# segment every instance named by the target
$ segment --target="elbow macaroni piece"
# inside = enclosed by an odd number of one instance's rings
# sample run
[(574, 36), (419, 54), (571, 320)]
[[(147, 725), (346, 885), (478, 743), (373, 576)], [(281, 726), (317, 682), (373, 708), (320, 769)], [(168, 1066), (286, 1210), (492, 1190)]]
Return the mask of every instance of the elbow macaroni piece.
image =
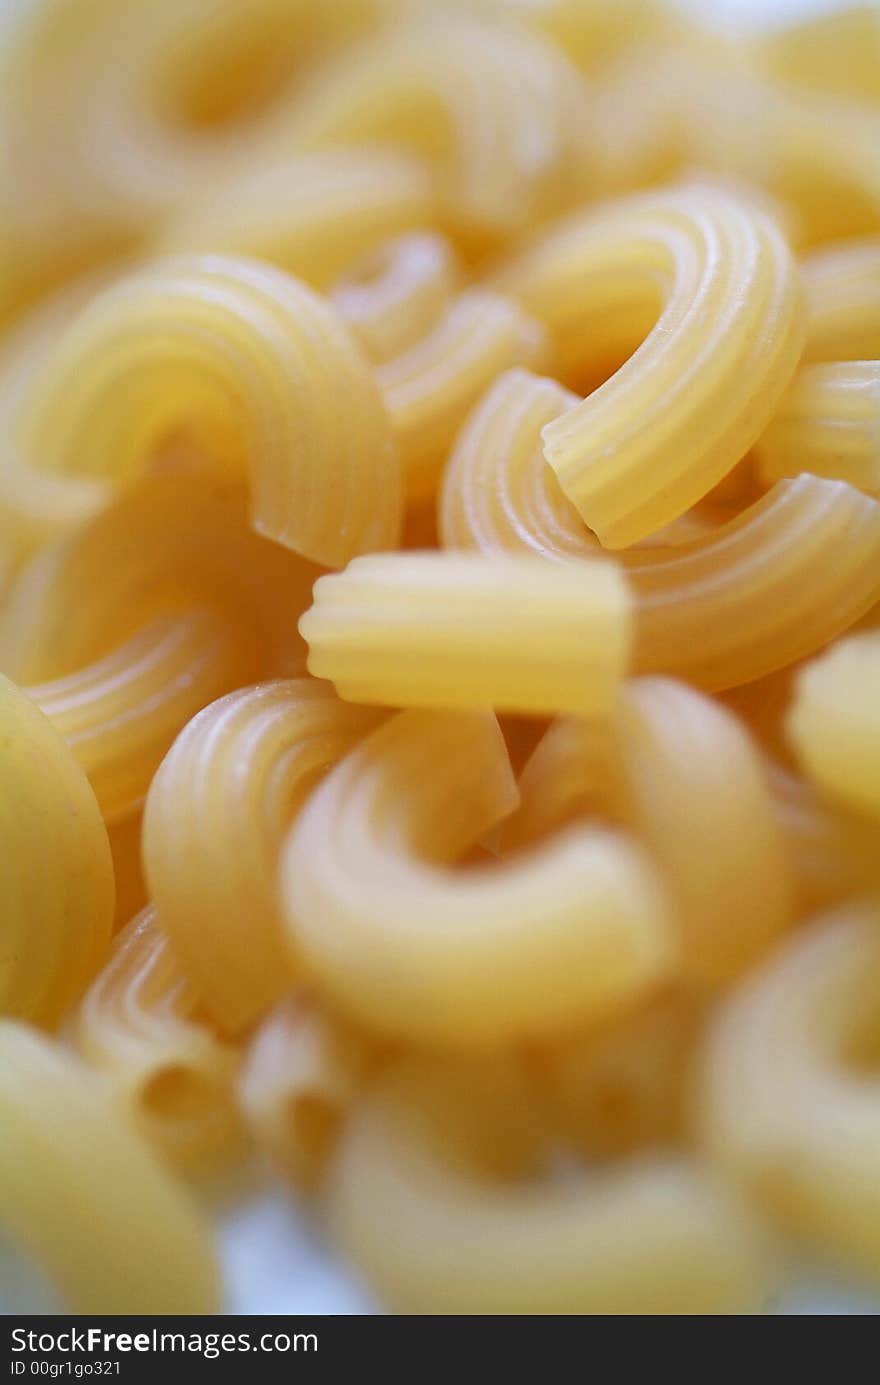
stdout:
[(432, 161), (452, 222), (477, 240), (517, 230), (559, 208), (562, 200), (578, 190), (586, 117), (586, 97), (577, 76), (560, 53), (514, 24), (484, 22), (480, 17), (456, 12), (421, 16), (344, 53), (320, 73), (300, 105), (291, 132), (303, 149), (358, 143), (384, 144), (413, 150)]
[(257, 531), (326, 566), (341, 566), (355, 553), (396, 544), (400, 520), (399, 474), (384, 410), (367, 364), (330, 306), (290, 276), (257, 261), (209, 256), (160, 261), (126, 277), (97, 297), (66, 330), (35, 385), (21, 424), (27, 452), (49, 472), (93, 477), (117, 485), (142, 471), (151, 449), (172, 427), (193, 423), (224, 439), (239, 462), (243, 454), (250, 468), (252, 521)]
[(508, 1121), (523, 1106), (524, 1094), (463, 1064), (423, 1057), (397, 1063), (354, 1114), (342, 1139), (329, 1190), (330, 1222), (341, 1245), (398, 1311), (435, 1314), (684, 1314), (747, 1311), (766, 1273), (765, 1244), (745, 1209), (698, 1168), (672, 1156), (643, 1159), (582, 1179), (519, 1186), (487, 1176), (471, 1145), (456, 1126)]
[(313, 607), (301, 618), (300, 631), (310, 648), (308, 667), (313, 676), (332, 679), (342, 697), (352, 701), (408, 707), (488, 708), (537, 713), (561, 711), (598, 712), (607, 708), (626, 669), (630, 642), (630, 603), (625, 583), (612, 562), (553, 565), (525, 555), (483, 555), (423, 553), (374, 555), (353, 561), (343, 573), (327, 575), (315, 584)]
[(169, 256), (184, 253), (236, 254), (273, 262), (319, 290), (327, 290), (339, 276), (350, 270), (364, 256), (377, 251), (388, 238), (429, 225), (436, 211), (436, 198), (427, 169), (418, 161), (400, 151), (367, 148), (335, 149), (305, 153), (279, 153), (239, 172), (174, 218), (158, 239), (156, 249)]
[(158, 1164), (108, 1098), (97, 1078), (65, 1051), (22, 1025), (5, 1020), (0, 1026), (0, 1188), (0, 1226), (13, 1242), (44, 1265), (68, 1312), (79, 1314), (199, 1314), (217, 1311), (218, 1273), (207, 1227), (182, 1190)]
[(620, 834), (584, 828), (571, 831), (520, 860), (467, 871), (448, 866), (516, 805), (516, 792), (501, 732), (489, 714), (407, 711), (377, 730), (330, 773), (306, 804), (283, 852), (282, 899), (292, 948), (329, 997), (368, 1028), (383, 1034), (455, 1046), (486, 1046), (545, 1033), (621, 1006), (668, 972), (675, 959), (665, 901), (659, 882), (639, 849)]
[(142, 804), (154, 772), (180, 729), (203, 707), (240, 682), (253, 669), (247, 642), (226, 615), (206, 607), (197, 607), (156, 619), (107, 655), (64, 677), (29, 687), (28, 693), (60, 732), (87, 774), (106, 822), (125, 817)]
[(241, 1031), (267, 1011), (290, 986), (295, 971), (284, 942), (276, 895), (277, 860), (286, 831), (322, 774), (376, 724), (377, 713), (340, 702), (328, 686), (306, 679), (274, 681), (230, 693), (196, 715), (175, 742), (152, 781), (144, 817), (143, 848), (146, 875), (164, 928), (211, 1017), (227, 1031)]
[(548, 327), (564, 372), (588, 356), (601, 362), (603, 352), (638, 348), (607, 382), (543, 429), (544, 454), (582, 518), (607, 548), (624, 548), (666, 525), (703, 497), (743, 457), (769, 421), (797, 365), (804, 338), (802, 293), (797, 271), (784, 238), (770, 220), (749, 205), (714, 188), (698, 186), (641, 195), (577, 215), (506, 267), (498, 284)]
[(68, 1032), (82, 1059), (107, 1077), (113, 1097), (160, 1154), (185, 1167), (192, 1167), (223, 1154), (240, 1140), (240, 1123), (233, 1098), (239, 1059), (233, 1048), (221, 1042), (199, 1018), (199, 1003), (168, 942), (152, 905), (131, 921), (115, 940), (110, 958), (77, 1009)]
[(880, 1195), (876, 1173), (880, 1143), (880, 1101), (875, 1078), (860, 1066), (861, 1044), (876, 1052), (876, 1018), (880, 981), (880, 921), (875, 904), (859, 902), (824, 915), (793, 939), (729, 999), (712, 1025), (703, 1066), (699, 1109), (704, 1141), (715, 1159), (748, 1188), (751, 1196), (807, 1242), (875, 1275), (880, 1267)]
[(880, 494), (880, 360), (811, 365), (800, 370), (755, 451), (760, 478), (769, 484), (785, 476), (795, 476), (803, 471), (848, 482), (874, 495)]
[(405, 490), (408, 500), (422, 500), (433, 496), (455, 435), (473, 405), (498, 374), (513, 366), (538, 364), (547, 349), (543, 329), (513, 301), (500, 295), (474, 289), (460, 294), (419, 342), (376, 367), (376, 378), (381, 389), (403, 466)]
[(4, 881), (3, 942), (0, 951), (0, 1011), (52, 1027), (77, 997), (99, 965), (109, 944), (113, 915), (113, 867), (107, 835), (92, 789), (65, 743), (30, 699), (10, 681), (0, 676), (0, 746), (2, 750), (2, 777), (0, 781), (0, 877)]
[(880, 631), (869, 631), (841, 640), (799, 673), (787, 724), (788, 734), (806, 773), (830, 796), (855, 809), (880, 818)]
[(382, 1046), (304, 996), (283, 1003), (263, 1021), (248, 1050), (240, 1081), (240, 1100), (251, 1133), (257, 1145), (277, 1169), (303, 1190), (314, 1191), (318, 1186), (351, 1107), (384, 1055)]
[[(672, 674), (714, 691), (753, 681), (814, 651), (858, 620), (880, 598), (880, 507), (846, 483), (803, 475), (782, 482), (734, 517), (662, 545), (657, 534), (651, 547), (641, 546), (616, 553), (635, 605), (634, 670)], [(489, 391), (459, 437), (445, 479), (440, 502), (440, 536), (448, 547), (476, 549), (488, 555), (525, 550), (557, 561), (597, 555), (597, 543), (560, 490), (540, 451), (540, 432), (547, 420), (560, 416), (570, 395), (553, 382), (512, 370)]]

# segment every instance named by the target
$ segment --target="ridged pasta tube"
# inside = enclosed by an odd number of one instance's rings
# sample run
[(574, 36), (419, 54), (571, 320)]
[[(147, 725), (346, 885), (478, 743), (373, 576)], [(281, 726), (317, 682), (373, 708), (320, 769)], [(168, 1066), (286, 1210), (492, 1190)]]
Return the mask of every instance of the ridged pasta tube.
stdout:
[(582, 83), (560, 53), (511, 22), (484, 23), (478, 16), (453, 12), (423, 16), (368, 40), (343, 54), (318, 74), (310, 90), (304, 93), (290, 130), (305, 148), (358, 143), (387, 144), (417, 151), (431, 159), (453, 217), (462, 227), (482, 233), (508, 233), (552, 212), (571, 191), (580, 164), (586, 106)]
[(625, 582), (612, 562), (554, 565), (523, 555), (409, 553), (370, 556), (353, 561), (342, 574), (331, 574), (315, 583), (313, 607), (301, 618), (300, 630), (310, 647), (308, 666), (314, 676), (331, 679), (346, 700), (406, 707), (488, 708), (537, 713), (565, 710), (588, 713), (606, 710), (627, 667), (630, 639), (630, 604)]
[[(802, 475), (776, 484), (772, 490), (732, 518), (676, 542), (637, 547), (616, 554), (635, 602), (635, 671), (670, 673), (715, 691), (752, 681), (811, 653), (858, 620), (880, 598), (880, 510), (876, 501), (842, 482)], [(548, 418), (558, 417), (570, 396), (558, 384), (519, 371), (510, 371), (495, 384), (472, 415), (456, 443), (443, 486), (440, 508), (441, 537), (447, 546), (494, 553), (526, 551), (559, 561), (580, 557), (595, 559), (598, 544), (559, 488), (541, 453), (540, 432)]]
[(208, 1228), (181, 1188), (161, 1167), (121, 1114), (114, 1110), (98, 1078), (63, 1049), (18, 1023), (0, 1022), (0, 1182), (0, 1228), (46, 1271), (68, 1312), (79, 1314), (202, 1314), (217, 1311), (219, 1278)]
[(157, 240), (156, 250), (169, 254), (188, 252), (244, 255), (273, 262), (319, 290), (327, 290), (339, 276), (352, 269), (361, 257), (376, 251), (390, 236), (430, 225), (436, 210), (436, 197), (429, 172), (422, 163), (398, 150), (341, 148), (301, 153), (278, 153), (240, 171), (176, 216)]
[(880, 1104), (875, 1077), (861, 1065), (876, 1048), (876, 1020), (880, 983), (880, 917), (873, 903), (856, 903), (819, 917), (806, 932), (799, 933), (728, 1000), (713, 1022), (705, 1056), (697, 1109), (706, 1146), (718, 1163), (742, 1181), (759, 1204), (810, 1244), (876, 1276), (880, 1269), (880, 1185), (876, 1176), (880, 1151)]
[(350, 1015), (378, 1033), (457, 1046), (491, 1045), (557, 1030), (564, 1024), (611, 1011), (637, 996), (671, 969), (675, 956), (662, 888), (638, 848), (621, 835), (596, 829), (576, 829), (517, 861), (461, 872), (448, 867), (516, 805), (516, 791), (500, 729), (489, 714), (409, 711), (392, 718), (335, 768), (314, 793), (297, 821), (282, 857), (282, 897), (291, 945), (328, 995)]
[(805, 471), (830, 478), (844, 480), (872, 494), (880, 495), (880, 360), (808, 365), (797, 373), (774, 418), (754, 449), (761, 478), (767, 483)]
[(880, 631), (868, 631), (841, 640), (799, 673), (787, 724), (788, 733), (804, 770), (827, 794), (853, 808), (880, 817)]
[(146, 875), (165, 930), (209, 1013), (225, 1030), (240, 1031), (266, 1012), (290, 986), (294, 970), (284, 940), (277, 902), (276, 869), (281, 843), (295, 815), (322, 774), (376, 724), (378, 713), (341, 703), (328, 686), (305, 678), (271, 682), (236, 691), (205, 708), (181, 733), (158, 770), (151, 786), (144, 817), (143, 846)]
[(352, 1105), (383, 1056), (383, 1047), (305, 995), (283, 1003), (264, 1020), (248, 1049), (239, 1084), (239, 1097), (250, 1131), (260, 1149), (278, 1170), (304, 1190), (315, 1191)]
[(242, 1132), (234, 1096), (239, 1056), (233, 1048), (221, 1042), (199, 1018), (200, 1004), (166, 938), (153, 906), (149, 906), (116, 937), (110, 958), (77, 1008), (68, 1033), (83, 1060), (107, 1076), (114, 1099), (162, 1155), (187, 1168), (219, 1157), (240, 1142)]
[(640, 195), (577, 215), (505, 268), (498, 284), (551, 330), (563, 371), (625, 345), (635, 352), (604, 385), (543, 429), (544, 454), (579, 513), (607, 548), (624, 548), (661, 528), (703, 497), (745, 454), (771, 418), (797, 364), (805, 340), (802, 291), (791, 253), (774, 223), (748, 204), (709, 185)]
[[(765, 1243), (747, 1210), (714, 1183), (699, 1166), (674, 1157), (645, 1158), (581, 1178), (553, 1181), (523, 1183), (489, 1177), (472, 1147), (491, 1140), (492, 1120), (508, 1123), (525, 1099), (494, 1080), (481, 1079), (470, 1065), (412, 1058), (393, 1067), (354, 1114), (343, 1136), (328, 1191), (330, 1222), (340, 1244), (398, 1311), (419, 1314), (704, 1314), (745, 1311), (759, 1300), (767, 1268)], [(477, 1137), (465, 1138), (461, 1125), (477, 1126)]]
[(85, 775), (56, 730), (24, 693), (8, 680), (0, 676), (0, 855), (0, 876), (4, 883), (3, 940), (0, 950), (0, 1012), (52, 1026), (77, 997), (97, 969), (109, 945), (114, 903), (113, 867), (107, 835), (94, 795)]
[(35, 385), (22, 424), (27, 450), (47, 471), (95, 477), (117, 485), (143, 471), (152, 446), (173, 427), (190, 423), (227, 437), (233, 454), (244, 457), (250, 469), (252, 522), (261, 533), (326, 566), (341, 566), (355, 553), (396, 544), (400, 519), (399, 471), (384, 410), (367, 364), (330, 306), (284, 272), (248, 259), (207, 256), (157, 262), (113, 285), (91, 303), (63, 334)]
[(29, 687), (29, 694), (62, 735), (89, 778), (106, 822), (122, 818), (142, 803), (154, 773), (176, 735), (197, 712), (253, 672), (253, 662), (248, 644), (233, 621), (208, 607), (199, 607), (155, 619), (109, 654), (67, 676)]

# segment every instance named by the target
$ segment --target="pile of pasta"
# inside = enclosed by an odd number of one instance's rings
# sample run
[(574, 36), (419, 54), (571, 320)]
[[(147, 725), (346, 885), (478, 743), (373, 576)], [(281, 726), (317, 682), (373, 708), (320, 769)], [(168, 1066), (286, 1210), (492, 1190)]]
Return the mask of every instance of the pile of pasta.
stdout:
[(880, 17), (864, 5), (766, 37), (720, 38), (645, 0), (45, 0), (25, 7), (3, 45), (0, 138), (0, 1231), (44, 1271), (71, 1312), (205, 1313), (224, 1304), (205, 1191), (207, 1178), (268, 1161), (389, 1308), (414, 1313), (696, 1314), (760, 1311), (804, 1257), (880, 1277)]

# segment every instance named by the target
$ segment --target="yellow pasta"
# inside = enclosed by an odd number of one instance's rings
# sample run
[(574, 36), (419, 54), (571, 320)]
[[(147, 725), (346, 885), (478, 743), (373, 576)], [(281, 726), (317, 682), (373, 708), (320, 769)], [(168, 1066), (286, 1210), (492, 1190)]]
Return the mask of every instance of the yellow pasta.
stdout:
[(116, 905), (113, 929), (117, 930), (125, 925), (144, 909), (148, 901), (147, 887), (144, 880), (141, 853), (142, 812), (136, 810), (109, 825), (108, 831), (116, 888)]
[(452, 220), (466, 232), (480, 236), (508, 233), (552, 212), (578, 188), (586, 112), (584, 89), (560, 52), (512, 23), (489, 22), (451, 7), (446, 13), (421, 15), (344, 53), (318, 75), (298, 108), (291, 132), (304, 149), (361, 142), (389, 145), (412, 150), (431, 160)]
[(128, 924), (115, 941), (110, 958), (76, 1010), (68, 1034), (84, 1061), (107, 1077), (115, 1101), (162, 1155), (187, 1168), (224, 1155), (241, 1141), (241, 1130), (234, 1097), (239, 1055), (217, 1038), (200, 1018), (199, 1001), (173, 953), (153, 907), (148, 907)]
[[(711, 516), (695, 533), (664, 543), (658, 534), (650, 544), (617, 553), (636, 607), (633, 665), (637, 671), (672, 673), (715, 691), (757, 679), (812, 652), (853, 624), (880, 598), (880, 511), (875, 500), (842, 483), (803, 475), (779, 483), (743, 511), (721, 522)], [(516, 370), (502, 377), (485, 397), (459, 437), (444, 481), (440, 505), (440, 533), (446, 546), (477, 549), (487, 554), (525, 550), (556, 560), (596, 557), (597, 543), (561, 491), (541, 454), (540, 433), (547, 420), (561, 416), (568, 394), (553, 382)]]
[(170, 255), (184, 252), (238, 254), (272, 261), (316, 288), (325, 290), (341, 275), (351, 270), (362, 257), (374, 252), (390, 237), (432, 224), (438, 200), (428, 171), (421, 162), (401, 151), (368, 148), (342, 148), (301, 153), (278, 151), (237, 172), (178, 214), (158, 238), (157, 249)]
[(315, 583), (313, 607), (301, 618), (300, 630), (309, 645), (308, 669), (316, 676), (333, 680), (341, 696), (352, 701), (409, 707), (468, 708), (494, 707), (521, 712), (600, 711), (607, 707), (626, 668), (630, 641), (630, 604), (625, 584), (612, 563), (553, 565), (525, 556), (413, 553), (365, 557)]
[(808, 257), (803, 266), (808, 302), (808, 325), (805, 356), (810, 361), (876, 360), (880, 357), (880, 234), (831, 246)]
[(386, 241), (367, 258), (356, 262), (351, 272), (336, 283), (331, 296), (334, 305), (375, 364), (385, 363), (414, 347), (435, 327), (454, 295), (458, 274), (451, 247), (445, 238), (428, 232), (412, 233)]
[[(152, 448), (173, 427), (193, 423), (224, 439), (224, 448), (250, 467), (252, 521), (258, 531), (317, 562), (337, 567), (358, 551), (395, 545), (399, 524), (399, 476), (384, 411), (368, 368), (335, 314), (316, 295), (282, 272), (250, 260), (208, 256), (159, 262), (116, 283), (87, 307), (64, 334), (36, 382), (21, 425), (27, 451), (49, 471), (91, 477), (118, 484), (142, 470)], [(338, 391), (346, 398), (346, 410), (337, 408)]]
[(249, 654), (253, 676), (302, 672), (305, 649), (295, 630), (296, 618), (310, 601), (312, 584), (319, 569), (254, 534), (247, 525), (246, 491), (235, 483), (220, 482), (203, 472), (171, 469), (134, 484), (113, 506), (76, 530), (66, 540), (45, 547), (22, 572), (0, 612), (0, 662), (18, 681), (35, 683), (70, 675), (108, 654), (155, 619), (206, 605), (222, 611), (229, 630), (238, 630), (243, 654)]
[(876, 495), (880, 493), (880, 360), (811, 365), (799, 370), (775, 417), (757, 445), (756, 454), (761, 478), (769, 483), (785, 476), (794, 476), (804, 471), (848, 482)]
[(764, 67), (775, 78), (812, 88), (834, 92), (852, 99), (880, 101), (880, 19), (873, 5), (853, 3), (843, 5), (837, 12), (814, 17), (771, 33), (760, 41), (760, 58)]
[(396, 1065), (353, 1117), (341, 1144), (329, 1192), (332, 1224), (338, 1240), (394, 1307), (407, 1313), (694, 1314), (745, 1311), (754, 1306), (768, 1265), (764, 1241), (746, 1210), (698, 1167), (670, 1156), (639, 1160), (581, 1179), (537, 1182), (526, 1141), (519, 1172), (533, 1175), (529, 1183), (488, 1177), (481, 1145), (491, 1141), (492, 1123), (502, 1132), (526, 1099), (492, 1070), (482, 1075), (470, 1065), (416, 1058)]
[(621, 1005), (667, 973), (675, 958), (661, 885), (638, 848), (621, 835), (599, 829), (577, 828), (518, 861), (458, 873), (449, 866), (516, 805), (516, 791), (501, 733), (489, 714), (409, 711), (383, 725), (331, 772), (305, 805), (283, 853), (282, 896), (291, 944), (323, 989), (344, 1011), (380, 1033), (461, 1046), (497, 1044), (517, 1036), (537, 1035)]
[(671, 679), (649, 678), (629, 682), (619, 696), (611, 726), (598, 728), (588, 722), (561, 720), (553, 724), (527, 763), (521, 779), (522, 806), (503, 840), (518, 845), (573, 821), (605, 812), (635, 832), (655, 856), (673, 901), (675, 925), (681, 936), (682, 971), (690, 984), (708, 988), (722, 984), (750, 965), (790, 921), (793, 881), (770, 790), (758, 754), (744, 730), (728, 712), (705, 696)]
[(506, 268), (498, 282), (551, 330), (564, 374), (583, 362), (585, 354), (595, 361), (623, 348), (636, 351), (604, 385), (543, 429), (544, 454), (579, 513), (606, 547), (623, 548), (662, 527), (703, 497), (743, 456), (768, 422), (795, 368), (804, 340), (800, 285), (790, 251), (774, 224), (755, 210), (709, 186), (643, 195), (578, 215)]
[(5, 1020), (0, 1026), (0, 1187), (0, 1227), (18, 1248), (40, 1261), (69, 1312), (80, 1314), (126, 1314), (207, 1313), (217, 1310), (219, 1279), (207, 1226), (182, 1191), (158, 1164), (108, 1098), (98, 1079), (59, 1047), (20, 1024)]
[(3, 943), (0, 953), (0, 1011), (45, 1025), (54, 1025), (92, 977), (108, 947), (113, 917), (113, 867), (107, 836), (95, 798), (84, 774), (59, 735), (30, 699), (8, 679), (0, 677), (0, 745), (3, 754), (0, 782), (0, 875), (4, 882)]
[(313, 1191), (319, 1183), (350, 1109), (383, 1057), (383, 1047), (302, 995), (281, 1005), (263, 1021), (248, 1050), (240, 1081), (240, 1100), (253, 1138), (273, 1165), (300, 1188)]
[(152, 776), (177, 733), (197, 711), (247, 676), (253, 667), (247, 644), (233, 622), (208, 607), (198, 607), (156, 619), (110, 653), (68, 675), (29, 688), (29, 694), (62, 735), (89, 778), (105, 821), (124, 817), (142, 803)]
[(845, 638), (801, 671), (796, 681), (794, 698), (788, 719), (788, 732), (805, 772), (829, 795), (858, 810), (880, 817), (880, 632), (870, 631)]
[(705, 1056), (700, 1105), (703, 1137), (714, 1158), (747, 1186), (754, 1199), (807, 1242), (875, 1275), (880, 1267), (880, 1202), (876, 1175), (880, 1122), (876, 1081), (867, 1067), (877, 1039), (876, 1017), (880, 969), (880, 921), (875, 904), (857, 903), (820, 917), (807, 931), (796, 936), (728, 1001), (714, 1022)]
[(241, 1031), (265, 1013), (289, 989), (294, 971), (284, 944), (276, 894), (277, 861), (285, 832), (321, 775), (376, 724), (377, 713), (341, 703), (329, 687), (309, 679), (274, 681), (233, 692), (195, 716), (172, 747), (152, 782), (145, 812), (143, 846), (147, 878), (165, 930), (208, 1011), (225, 1030)]

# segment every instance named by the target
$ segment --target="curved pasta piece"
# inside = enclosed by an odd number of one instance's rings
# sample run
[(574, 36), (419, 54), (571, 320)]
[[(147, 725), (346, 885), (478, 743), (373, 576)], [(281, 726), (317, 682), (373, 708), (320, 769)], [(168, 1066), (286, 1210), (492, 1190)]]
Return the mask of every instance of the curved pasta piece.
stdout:
[(395, 545), (400, 525), (399, 473), (385, 414), (371, 372), (333, 310), (297, 280), (263, 263), (230, 257), (195, 257), (156, 262), (105, 290), (72, 323), (51, 354), (28, 402), (22, 425), (27, 450), (47, 471), (94, 477), (116, 485), (142, 472), (151, 448), (174, 427), (194, 422), (215, 437), (228, 433), (250, 469), (252, 522), (257, 531), (326, 566), (340, 566), (357, 552)]
[(290, 986), (294, 970), (284, 941), (277, 899), (276, 870), (281, 843), (293, 819), (322, 774), (376, 724), (378, 713), (340, 703), (328, 686), (306, 679), (273, 681), (231, 693), (200, 712), (181, 733), (158, 770), (149, 791), (144, 818), (143, 851), (146, 875), (166, 933), (197, 989), (207, 1011), (225, 1031), (240, 1031), (266, 1012)]
[(501, 732), (489, 714), (408, 711), (391, 719), (337, 766), (310, 797), (285, 847), (282, 862), (282, 897), (290, 943), (327, 994), (357, 1020), (379, 1033), (458, 1046), (490, 1045), (554, 1031), (570, 1022), (615, 1010), (656, 982), (673, 964), (674, 954), (663, 894), (640, 850), (619, 834), (577, 829), (518, 861), (459, 873), (447, 867), (515, 806), (516, 792)]
[(342, 148), (301, 153), (279, 152), (235, 174), (173, 219), (157, 240), (156, 250), (169, 254), (188, 252), (234, 254), (269, 260), (318, 289), (326, 290), (363, 256), (377, 251), (389, 237), (427, 226), (435, 219), (437, 198), (428, 168), (402, 151), (365, 148)]
[(341, 1019), (302, 996), (282, 1004), (263, 1021), (248, 1050), (239, 1085), (239, 1099), (255, 1143), (275, 1167), (305, 1191), (314, 1191), (336, 1144), (350, 1108), (383, 1056), (383, 1048)]
[(351, 274), (336, 283), (330, 299), (374, 364), (386, 363), (413, 347), (433, 329), (453, 297), (457, 283), (457, 267), (448, 241), (436, 234), (425, 232), (399, 236), (384, 243), (368, 258), (357, 261)]
[(727, 710), (693, 689), (669, 679), (649, 678), (628, 683), (621, 694), (616, 717), (623, 819), (651, 849), (660, 866), (675, 909), (676, 926), (681, 930), (682, 967), (689, 982), (715, 988), (746, 970), (792, 921), (793, 879), (760, 755), (742, 726)]
[(827, 794), (853, 808), (880, 817), (880, 631), (866, 631), (840, 641), (799, 673), (787, 722), (787, 732), (804, 770)]
[(565, 710), (588, 713), (606, 710), (626, 669), (630, 644), (630, 604), (625, 584), (613, 563), (551, 565), (523, 555), (481, 555), (425, 552), (368, 556), (354, 561), (342, 574), (330, 574), (315, 583), (313, 607), (300, 619), (300, 632), (309, 644), (308, 668), (315, 676), (332, 680), (341, 696), (351, 701), (406, 707), (487, 708), (537, 713)]
[(801, 284), (788, 247), (773, 222), (750, 205), (707, 185), (639, 195), (576, 215), (506, 267), (498, 284), (550, 329), (564, 372), (587, 355), (594, 360), (625, 345), (636, 352), (601, 387), (543, 429), (544, 455), (584, 521), (608, 548), (623, 548), (660, 529), (706, 495), (746, 453), (770, 419), (802, 353), (804, 330)]
[(0, 1188), (0, 1227), (45, 1269), (69, 1312), (80, 1314), (198, 1314), (215, 1312), (219, 1295), (219, 1278), (208, 1229), (199, 1212), (112, 1105), (98, 1079), (64, 1050), (18, 1023), (0, 1022)]
[(312, 585), (319, 569), (252, 532), (247, 523), (247, 498), (245, 488), (200, 473), (172, 470), (136, 482), (109, 508), (63, 541), (49, 546), (25, 567), (0, 610), (0, 664), (21, 683), (38, 683), (72, 674), (106, 655), (152, 621), (191, 610), (195, 603), (222, 609), (229, 624), (238, 628), (243, 653), (250, 646), (253, 675), (302, 672), (305, 650), (295, 628), (297, 616), (311, 600)]
[(690, 985), (714, 989), (746, 969), (791, 921), (793, 884), (791, 869), (762, 759), (744, 729), (729, 712), (701, 693), (669, 678), (647, 678), (629, 681), (620, 693), (609, 724), (562, 718), (554, 722), (527, 762), (520, 780), (521, 806), (501, 837), (506, 849), (523, 845), (586, 816), (605, 815), (631, 831), (653, 854), (669, 892), (680, 942), (682, 970)]
[(842, 901), (880, 892), (880, 823), (859, 814), (843, 812), (822, 801), (811, 784), (776, 764), (768, 761), (767, 772), (778, 823), (784, 837), (796, 885), (796, 916), (800, 918)]
[(749, 1215), (699, 1168), (674, 1157), (643, 1159), (582, 1178), (519, 1184), (489, 1178), (468, 1145), (461, 1151), (461, 1107), (479, 1103), (479, 1125), (508, 1121), (512, 1092), (476, 1075), (470, 1065), (422, 1058), (403, 1061), (391, 1069), (352, 1118), (342, 1138), (328, 1193), (331, 1223), (340, 1244), (395, 1309), (412, 1313), (687, 1314), (743, 1311), (760, 1299), (767, 1269), (764, 1244)]
[(808, 319), (805, 359), (811, 361), (875, 360), (880, 358), (880, 234), (836, 244), (815, 252), (804, 261), (802, 266), (807, 295)]
[(236, 624), (209, 607), (198, 607), (156, 619), (107, 655), (67, 676), (28, 688), (28, 693), (61, 734), (86, 772), (106, 822), (126, 816), (143, 801), (155, 771), (177, 733), (199, 710), (253, 673), (253, 655)]
[(710, 1031), (700, 1084), (698, 1111), (704, 1141), (715, 1160), (744, 1183), (763, 1208), (807, 1241), (876, 1275), (880, 1263), (880, 1186), (876, 1177), (880, 1150), (880, 1102), (874, 1075), (860, 1067), (860, 1054), (876, 1040), (877, 1003), (880, 996), (880, 917), (874, 904), (856, 903), (822, 916), (806, 931), (799, 933), (725, 1003)]
[(560, 53), (511, 22), (484, 23), (480, 16), (451, 12), (440, 15), (423, 14), (348, 51), (318, 74), (310, 90), (304, 93), (291, 128), (304, 148), (351, 143), (390, 144), (414, 150), (432, 161), (455, 220), (466, 230), (506, 234), (557, 209), (566, 193), (571, 197), (581, 162), (586, 105), (582, 83)]
[(73, 1015), (68, 1034), (83, 1060), (106, 1076), (115, 1100), (159, 1152), (176, 1163), (190, 1167), (223, 1154), (240, 1142), (241, 1130), (234, 1095), (239, 1056), (233, 1048), (221, 1042), (199, 1018), (199, 1003), (170, 946), (152, 905), (148, 906), (123, 929), (116, 939), (110, 957)]
[(473, 405), (497, 375), (513, 366), (539, 364), (547, 349), (544, 330), (511, 299), (474, 288), (456, 297), (433, 328), (422, 339), (397, 356), (377, 366), (376, 373), (402, 461), (407, 499), (418, 501), (433, 494), (456, 433)]
[(811, 365), (801, 369), (754, 450), (760, 476), (767, 483), (805, 471), (830, 478), (844, 480), (875, 495), (880, 494), (880, 360)]
[(114, 931), (118, 931), (146, 907), (149, 899), (144, 879), (141, 852), (141, 834), (142, 812), (137, 810), (110, 824), (108, 831), (116, 888), (116, 904), (114, 922)]
[[(633, 548), (616, 554), (635, 603), (634, 671), (669, 673), (716, 691), (754, 680), (808, 655), (857, 621), (880, 597), (880, 512), (876, 501), (844, 483), (803, 475), (776, 484), (772, 490), (733, 518), (672, 544)], [(560, 489), (540, 451), (540, 432), (547, 419), (559, 416), (569, 396), (558, 384), (515, 370), (502, 377), (487, 394), (459, 437), (445, 478), (440, 505), (440, 534), (445, 545), (493, 554), (526, 550), (550, 559), (595, 558), (598, 545)]]
[(29, 698), (7, 679), (0, 676), (0, 744), (3, 750), (0, 782), (0, 877), (4, 882), (3, 943), (0, 953), (0, 1011), (46, 1025), (54, 1025), (85, 987), (109, 946), (114, 906), (113, 866), (106, 832), (91, 786), (60, 736)]

